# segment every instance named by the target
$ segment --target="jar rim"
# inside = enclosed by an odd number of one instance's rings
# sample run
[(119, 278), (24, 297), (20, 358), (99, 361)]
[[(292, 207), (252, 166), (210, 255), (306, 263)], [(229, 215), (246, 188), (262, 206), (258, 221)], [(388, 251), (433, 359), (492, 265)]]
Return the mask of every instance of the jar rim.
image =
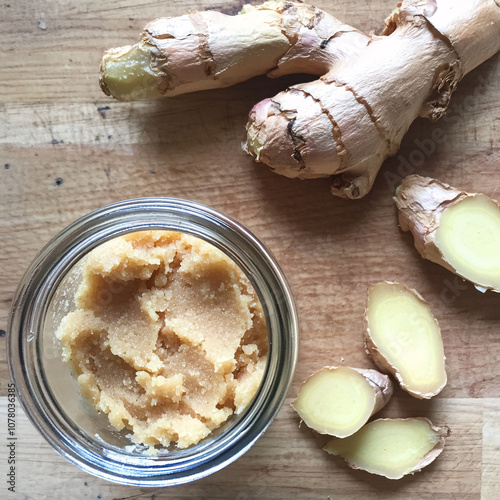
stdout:
[[(106, 205), (79, 218), (55, 236), (34, 259), (16, 291), (9, 319), (7, 344), (10, 373), (19, 393), (21, 405), (29, 419), (56, 451), (68, 460), (94, 475), (121, 484), (156, 487), (182, 484), (208, 475), (228, 465), (248, 450), (273, 421), (284, 402), (293, 378), (298, 354), (298, 320), (296, 308), (290, 287), (274, 256), (251, 232), (234, 219), (214, 209), (196, 202), (174, 198), (136, 198)], [(142, 456), (132, 457), (104, 445), (101, 449), (65, 420), (65, 415), (51, 398), (50, 387), (46, 386), (40, 356), (40, 345), (46, 312), (55, 291), (66, 275), (83, 256), (97, 246), (112, 238), (131, 232), (153, 229), (172, 230), (201, 238), (219, 248), (236, 263), (250, 280), (260, 299), (266, 319), (269, 343), (268, 362), (261, 386), (252, 402), (235, 423), (216, 437), (189, 449), (194, 451), (176, 459), (163, 460)]]

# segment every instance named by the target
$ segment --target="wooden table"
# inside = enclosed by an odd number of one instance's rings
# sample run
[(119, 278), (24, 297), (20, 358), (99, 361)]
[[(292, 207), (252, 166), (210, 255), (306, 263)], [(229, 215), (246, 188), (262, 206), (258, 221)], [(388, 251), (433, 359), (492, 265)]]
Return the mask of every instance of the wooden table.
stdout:
[[(387, 161), (371, 193), (360, 201), (343, 201), (329, 195), (329, 180), (301, 182), (285, 179), (256, 164), (239, 149), (251, 105), (302, 79), (267, 80), (264, 76), (229, 89), (193, 94), (159, 102), (118, 103), (104, 96), (98, 87), (97, 72), (103, 49), (134, 42), (146, 22), (154, 17), (179, 15), (188, 10), (221, 7), (226, 13), (236, 13), (242, 1), (182, 0), (166, 2), (119, 0), (1, 0), (0, 107), (0, 277), (0, 328), (5, 330), (13, 293), (30, 261), (46, 242), (77, 217), (110, 202), (142, 196), (175, 196), (203, 202), (241, 221), (273, 251), (291, 282), (299, 308), (301, 327), (300, 356), (289, 402), (306, 376), (323, 365), (343, 363), (360, 367), (372, 367), (363, 350), (363, 316), (367, 286), (379, 280), (399, 280), (422, 292), (442, 326), (449, 381), (444, 391), (431, 402), (417, 401), (399, 389), (381, 416), (428, 416), (437, 424), (449, 425), (452, 433), (441, 457), (423, 472), (396, 482), (348, 469), (343, 462), (324, 453), (287, 403), (270, 429), (246, 455), (223, 471), (193, 484), (167, 489), (150, 490), (113, 485), (86, 474), (54, 453), (22, 414), (18, 414), (17, 494), (7, 492), (5, 469), (7, 371), (4, 338), (0, 338), (1, 450), (0, 497), (20, 499), (149, 498), (258, 499), (500, 499), (500, 295), (482, 294), (442, 268), (418, 257), (410, 236), (399, 231), (392, 194), (402, 175), (414, 172), (431, 175), (462, 188), (500, 198), (500, 55), (494, 57), (464, 79), (453, 99), (447, 118), (435, 124), (420, 119), (413, 125), (398, 156)], [(320, 0), (315, 3), (366, 32), (379, 29), (396, 2), (388, 0), (353, 2)], [(422, 155), (415, 154), (437, 128), (446, 139), (427, 150), (425, 164), (417, 165)]]

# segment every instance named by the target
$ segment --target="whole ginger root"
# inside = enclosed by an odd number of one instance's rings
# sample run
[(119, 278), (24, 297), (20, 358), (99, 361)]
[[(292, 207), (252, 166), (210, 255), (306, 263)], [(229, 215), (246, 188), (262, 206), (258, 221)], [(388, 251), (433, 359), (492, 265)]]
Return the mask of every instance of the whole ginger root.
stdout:
[(177, 95), (188, 92), (229, 86), (261, 74), (276, 77), (292, 73), (308, 73), (321, 77), (315, 81), (294, 86), (257, 104), (250, 113), (244, 149), (258, 161), (268, 165), (274, 172), (288, 177), (304, 179), (333, 176), (332, 194), (356, 200), (368, 193), (384, 160), (398, 151), (404, 134), (419, 115), (436, 121), (446, 111), (452, 93), (463, 76), (500, 50), (500, 0), (404, 0), (387, 19), (381, 36), (368, 36), (345, 24), (323, 11), (304, 3), (283, 1), (270, 1), (258, 6), (245, 6), (239, 16), (227, 16), (216, 11), (194, 12), (181, 17), (158, 19), (148, 24), (137, 44), (110, 50), (104, 55), (101, 67), (101, 87), (105, 93), (123, 101)]

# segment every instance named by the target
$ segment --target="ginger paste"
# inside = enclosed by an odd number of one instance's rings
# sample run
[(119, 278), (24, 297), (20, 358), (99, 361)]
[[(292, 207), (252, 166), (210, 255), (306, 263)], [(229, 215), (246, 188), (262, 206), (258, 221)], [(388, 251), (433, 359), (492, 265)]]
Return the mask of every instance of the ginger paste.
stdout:
[(198, 238), (170, 231), (144, 231), (121, 236), (101, 245), (88, 254), (82, 262), (82, 278), (75, 296), (76, 310), (64, 316), (56, 335), (62, 341), (64, 359), (70, 364), (81, 386), (82, 394), (101, 412), (107, 414), (111, 424), (118, 430), (129, 429), (137, 443), (185, 448), (198, 443), (232, 415), (241, 413), (255, 395), (264, 374), (268, 345), (266, 324), (259, 299), (247, 278), (234, 262), (218, 249)]

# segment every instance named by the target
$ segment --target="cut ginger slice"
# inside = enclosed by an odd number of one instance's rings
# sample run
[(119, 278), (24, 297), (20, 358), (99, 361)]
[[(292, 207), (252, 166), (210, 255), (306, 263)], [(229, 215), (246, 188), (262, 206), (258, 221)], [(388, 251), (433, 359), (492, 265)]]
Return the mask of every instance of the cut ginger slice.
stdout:
[(442, 254), (444, 259), (455, 269), (458, 274), (477, 284), (495, 289), (500, 290), (500, 211), (497, 204), (484, 195), (477, 195), (466, 198), (443, 211), (435, 236), (435, 244)]
[(380, 369), (394, 375), (402, 388), (415, 397), (428, 399), (439, 393), (446, 384), (445, 358), (440, 328), (429, 307), (421, 296), (416, 292), (399, 283), (381, 282), (371, 287), (368, 293), (368, 302), (366, 312), (367, 328), (365, 342), (366, 350)]
[(353, 435), (344, 439), (333, 438), (325, 445), (324, 450), (331, 454), (343, 457), (351, 468), (364, 470), (370, 473), (384, 476), (390, 479), (399, 479), (408, 474), (418, 471), (436, 459), (443, 449), (448, 430), (434, 427), (427, 418), (409, 418), (407, 419), (379, 419), (369, 423)]
[(395, 200), (398, 209), (400, 226), (403, 231), (411, 231), (414, 238), (415, 246), (422, 257), (438, 264), (465, 279), (470, 280), (480, 291), (491, 290), (500, 293), (500, 207), (497, 202), (480, 193), (469, 193), (458, 189), (432, 178), (410, 175), (403, 180), (396, 193)]
[(389, 378), (375, 370), (346, 367), (323, 367), (308, 378), (301, 387), (297, 398), (292, 405), (306, 425), (320, 433), (340, 437), (350, 436), (362, 427), (374, 413), (382, 408), (388, 401), (393, 393), (392, 384)]

